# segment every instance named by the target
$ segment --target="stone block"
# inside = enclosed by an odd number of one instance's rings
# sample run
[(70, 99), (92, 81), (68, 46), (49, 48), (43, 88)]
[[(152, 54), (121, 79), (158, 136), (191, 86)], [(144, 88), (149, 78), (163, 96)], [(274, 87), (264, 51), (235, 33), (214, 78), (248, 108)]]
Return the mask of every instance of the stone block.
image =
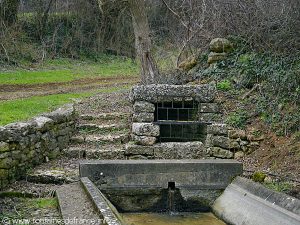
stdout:
[(41, 116), (47, 117), (51, 119), (56, 123), (61, 123), (69, 121), (76, 119), (76, 113), (73, 104), (68, 104), (52, 112), (44, 114)]
[(220, 147), (226, 149), (230, 149), (231, 145), (230, 147), (230, 141), (228, 137), (220, 136), (214, 136), (212, 139), (213, 146), (218, 147)]
[(43, 132), (48, 130), (53, 126), (54, 122), (53, 120), (47, 117), (41, 116), (37, 117), (34, 117), (32, 121), (34, 125), (37, 130)]
[(142, 136), (132, 135), (132, 142), (133, 140), (136, 144), (140, 145), (143, 145), (150, 146), (155, 144), (157, 140), (157, 138), (156, 137)]
[(5, 159), (0, 159), (0, 169), (8, 169), (14, 166), (15, 164), (15, 162), (10, 158), (3, 158)]
[(246, 130), (245, 132), (245, 130), (231, 129), (233, 130), (229, 130), (228, 133), (229, 138), (233, 139), (237, 139), (240, 138), (242, 140), (247, 140)]
[(136, 101), (133, 106), (133, 111), (137, 113), (154, 113), (155, 111), (155, 105), (152, 103), (144, 101)]
[(0, 142), (0, 153), (10, 151), (9, 144), (5, 142)]
[(218, 158), (229, 159), (233, 158), (233, 156), (234, 156), (232, 152), (226, 149), (224, 149), (217, 147), (213, 147), (212, 149), (211, 147), (210, 153), (212, 154), (210, 155)]
[(130, 95), (130, 99), (132, 102), (141, 101), (145, 101), (155, 103), (161, 102), (168, 99), (172, 100), (175, 96), (179, 98), (181, 97), (185, 98), (186, 97), (193, 97), (196, 101), (205, 103), (206, 102), (213, 102), (215, 98), (216, 92), (216, 88), (215, 84), (190, 85), (179, 85), (157, 84), (151, 85), (137, 85), (132, 88)]
[(154, 155), (154, 147), (150, 146), (143, 146), (130, 143), (127, 143), (125, 147), (125, 155), (145, 155), (150, 156)]
[(132, 126), (132, 133), (139, 136), (152, 136), (156, 137), (160, 135), (160, 129), (159, 125), (157, 125), (150, 123), (133, 123)]
[(200, 103), (198, 107), (199, 107), (199, 112), (206, 113), (219, 113), (220, 111), (220, 107), (218, 103)]
[(9, 133), (7, 129), (5, 128), (0, 126), (0, 142), (3, 141), (7, 141), (9, 137)]
[(198, 118), (200, 122), (209, 123), (221, 122), (222, 120), (222, 114), (212, 113), (199, 113), (198, 116)]
[(205, 145), (201, 142), (180, 142), (182, 143), (175, 142), (170, 142), (168, 143), (162, 143), (157, 146), (154, 150), (154, 155), (155, 159), (200, 159), (205, 158), (207, 157)]
[(134, 113), (132, 117), (132, 121), (135, 122), (153, 122), (154, 120), (154, 113), (147, 113), (143, 112), (141, 113)]
[(7, 169), (0, 169), (0, 178), (1, 180), (8, 177), (9, 175), (9, 173)]
[(208, 125), (207, 128), (207, 132), (208, 134), (221, 135), (228, 135), (228, 126), (225, 124), (211, 124), (213, 125)]

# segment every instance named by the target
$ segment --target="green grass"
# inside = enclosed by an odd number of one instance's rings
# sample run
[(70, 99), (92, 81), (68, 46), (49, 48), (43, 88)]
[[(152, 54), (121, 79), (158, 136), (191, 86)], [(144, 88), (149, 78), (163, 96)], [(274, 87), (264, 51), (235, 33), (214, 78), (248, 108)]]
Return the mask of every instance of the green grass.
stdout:
[(13, 100), (5, 101), (0, 102), (0, 125), (5, 125), (13, 122), (25, 120), (42, 113), (50, 111), (64, 104), (72, 102), (75, 99), (77, 99), (91, 96), (97, 93), (107, 93), (116, 91), (122, 89), (128, 89), (127, 85), (122, 87), (108, 88), (96, 91), (77, 93), (59, 94), (44, 96), (38, 96), (22, 99)]
[(58, 203), (56, 198), (39, 198), (35, 199), (29, 199), (28, 201), (28, 205), (38, 209), (51, 208), (56, 208), (58, 207)]
[(85, 61), (65, 59), (50, 60), (41, 65), (35, 66), (37, 68), (29, 70), (21, 69), (16, 69), (12, 71), (0, 71), (0, 84), (39, 84), (43, 83), (64, 82), (68, 82), (74, 80), (85, 78), (109, 77), (120, 76), (130, 76), (138, 74), (138, 66), (131, 60), (126, 58), (122, 58), (114, 56), (103, 56), (96, 62), (91, 60)]

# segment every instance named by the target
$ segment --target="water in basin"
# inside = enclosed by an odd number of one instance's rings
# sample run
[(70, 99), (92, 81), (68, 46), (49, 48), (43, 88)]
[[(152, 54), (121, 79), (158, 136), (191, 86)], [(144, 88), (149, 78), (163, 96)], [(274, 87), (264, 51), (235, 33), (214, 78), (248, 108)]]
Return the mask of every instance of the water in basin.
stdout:
[(125, 213), (123, 214), (122, 214), (124, 221), (129, 225), (185, 225), (226, 225), (226, 224), (214, 216), (214, 214), (210, 213), (178, 213), (172, 214), (164, 213), (166, 214), (160, 213)]

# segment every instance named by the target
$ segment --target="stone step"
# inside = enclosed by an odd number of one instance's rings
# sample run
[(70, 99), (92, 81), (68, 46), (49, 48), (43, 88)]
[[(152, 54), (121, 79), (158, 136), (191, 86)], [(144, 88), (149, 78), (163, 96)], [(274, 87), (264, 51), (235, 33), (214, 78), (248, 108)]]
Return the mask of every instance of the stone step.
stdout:
[(31, 171), (27, 172), (26, 179), (26, 181), (33, 183), (42, 184), (58, 184), (71, 183), (79, 180), (78, 161), (74, 159), (61, 158), (56, 160), (50, 161), (39, 166), (35, 168)]
[(125, 159), (125, 149), (120, 146), (101, 146), (101, 148), (88, 148), (85, 146), (81, 146), (83, 147), (70, 147), (64, 150), (63, 153), (66, 157), (74, 158), (91, 159), (108, 160), (121, 159)]
[(119, 131), (129, 132), (127, 124), (117, 123), (119, 124), (108, 124), (102, 125), (104, 124), (99, 125), (94, 123), (82, 123), (84, 124), (79, 124), (76, 126), (80, 133), (100, 133), (115, 132), (121, 132)]
[(86, 143), (90, 144), (99, 145), (107, 144), (108, 143), (121, 144), (129, 142), (129, 134), (125, 133), (127, 134), (117, 134), (99, 135), (95, 135), (90, 134), (86, 135), (76, 135), (72, 137), (71, 136), (70, 143), (73, 144), (82, 144)]
[(92, 220), (97, 222), (93, 224), (100, 224), (100, 217), (92, 202), (87, 194), (79, 182), (77, 182), (72, 184), (64, 185), (57, 190), (56, 193), (58, 199), (61, 215), (66, 222), (67, 220), (74, 221), (77, 219), (81, 222), (79, 223), (88, 225), (92, 224)]
[(131, 114), (132, 113), (118, 112), (115, 112), (111, 113), (101, 113), (96, 115), (92, 114), (84, 114), (80, 115), (80, 119), (85, 120), (112, 120), (117, 119), (128, 118)]

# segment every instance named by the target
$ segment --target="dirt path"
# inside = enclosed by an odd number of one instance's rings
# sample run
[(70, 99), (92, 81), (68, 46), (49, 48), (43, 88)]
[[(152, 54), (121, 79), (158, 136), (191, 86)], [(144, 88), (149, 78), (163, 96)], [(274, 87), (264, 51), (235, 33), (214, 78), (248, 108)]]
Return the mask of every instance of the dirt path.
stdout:
[(92, 91), (100, 88), (111, 87), (116, 87), (126, 85), (131, 85), (139, 81), (138, 77), (111, 77), (107, 78), (88, 78), (76, 80), (69, 82), (65, 82), (49, 83), (41, 84), (19, 85), (0, 85), (0, 100), (12, 100), (21, 98), (25, 98), (35, 96), (44, 96), (54, 94), (74, 93), (75, 92)]

